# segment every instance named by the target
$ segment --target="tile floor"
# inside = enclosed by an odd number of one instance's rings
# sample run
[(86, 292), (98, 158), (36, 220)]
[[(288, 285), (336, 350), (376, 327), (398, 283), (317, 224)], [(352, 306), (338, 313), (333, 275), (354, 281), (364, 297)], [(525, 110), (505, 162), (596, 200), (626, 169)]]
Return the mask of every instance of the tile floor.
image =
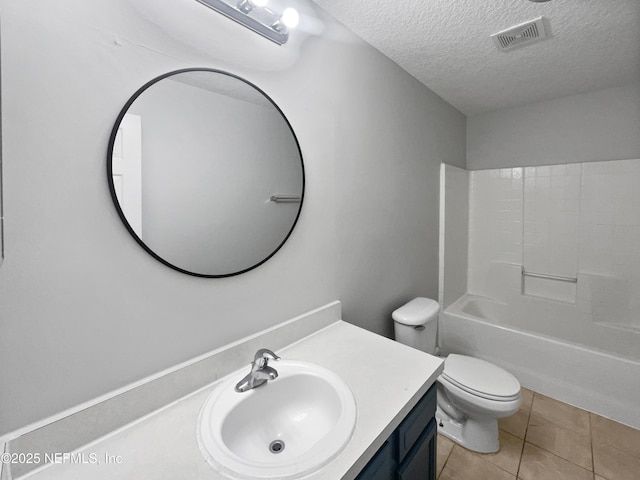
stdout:
[(440, 480), (640, 480), (640, 431), (523, 388), (523, 400), (520, 410), (510, 417), (499, 421), (501, 450), (494, 454), (477, 454), (455, 444), (442, 435), (438, 435), (437, 473)]

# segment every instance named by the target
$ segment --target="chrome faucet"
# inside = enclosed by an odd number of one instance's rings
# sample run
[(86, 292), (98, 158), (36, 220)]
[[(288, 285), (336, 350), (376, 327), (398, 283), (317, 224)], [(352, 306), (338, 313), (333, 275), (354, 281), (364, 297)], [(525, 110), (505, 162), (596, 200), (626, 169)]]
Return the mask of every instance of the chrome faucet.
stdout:
[(243, 378), (235, 387), (236, 392), (244, 392), (257, 387), (265, 383), (269, 380), (277, 379), (278, 373), (274, 368), (268, 366), (269, 359), (280, 360), (280, 357), (270, 350), (268, 349), (259, 349), (254, 356), (254, 360), (251, 364), (251, 372)]

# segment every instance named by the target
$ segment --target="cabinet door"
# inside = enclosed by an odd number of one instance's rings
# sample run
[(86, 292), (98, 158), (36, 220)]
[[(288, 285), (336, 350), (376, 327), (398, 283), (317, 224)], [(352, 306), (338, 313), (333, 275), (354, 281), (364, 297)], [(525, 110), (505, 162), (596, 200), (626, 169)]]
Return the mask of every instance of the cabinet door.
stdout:
[(395, 476), (395, 471), (397, 464), (394, 459), (394, 449), (392, 444), (392, 440), (387, 440), (367, 465), (358, 476), (356, 480), (394, 480)]
[(415, 443), (397, 470), (398, 474), (398, 480), (435, 480), (436, 476), (436, 434), (437, 432), (435, 419), (432, 419), (426, 428)]
[(398, 461), (402, 462), (406, 456), (416, 443), (435, 415), (437, 400), (436, 386), (434, 384), (406, 417), (400, 425), (398, 429)]

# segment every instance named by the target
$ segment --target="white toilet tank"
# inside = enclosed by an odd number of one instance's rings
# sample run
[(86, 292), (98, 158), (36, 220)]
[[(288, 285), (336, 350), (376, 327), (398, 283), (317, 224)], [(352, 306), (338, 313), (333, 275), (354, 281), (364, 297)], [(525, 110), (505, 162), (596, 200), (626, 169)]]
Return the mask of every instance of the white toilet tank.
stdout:
[(440, 307), (437, 301), (423, 297), (417, 297), (412, 300), (392, 313), (392, 317), (394, 321), (394, 329), (396, 341), (431, 354), (435, 354), (437, 345), (437, 323)]

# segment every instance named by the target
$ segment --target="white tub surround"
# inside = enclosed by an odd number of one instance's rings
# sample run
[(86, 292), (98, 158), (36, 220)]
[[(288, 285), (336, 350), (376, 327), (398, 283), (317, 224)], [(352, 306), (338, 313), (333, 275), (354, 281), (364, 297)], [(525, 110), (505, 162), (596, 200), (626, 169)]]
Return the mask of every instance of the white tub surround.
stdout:
[[(515, 375), (523, 385), (533, 390), (636, 428), (640, 428), (640, 413), (638, 409), (640, 394), (640, 362), (633, 359), (614, 356), (603, 351), (608, 349), (606, 342), (615, 342), (617, 346), (624, 344), (625, 336), (614, 337), (624, 332), (606, 325), (590, 324), (580, 325), (579, 309), (574, 305), (559, 302), (550, 306), (548, 300), (522, 296), (520, 304), (514, 300), (508, 303), (477, 295), (466, 294), (441, 313), (440, 322), (441, 347), (445, 353), (455, 352), (479, 357), (503, 367)], [(634, 343), (633, 332), (625, 332), (629, 344)]]
[[(284, 359), (314, 363), (337, 373), (350, 387), (357, 403), (358, 419), (353, 436), (345, 448), (335, 459), (318, 471), (305, 478), (309, 480), (332, 479), (353, 480), (384, 442), (435, 381), (443, 369), (443, 361), (342, 321), (338, 302), (327, 306), (335, 316), (334, 321), (301, 339), (294, 339), (289, 346), (277, 348), (277, 353)], [(34, 470), (20, 478), (58, 480), (81, 478), (85, 480), (107, 480), (153, 478), (157, 480), (181, 478), (220, 480), (224, 478), (207, 464), (199, 449), (196, 434), (198, 416), (205, 401), (219, 382), (215, 382), (74, 451), (76, 458), (84, 459), (85, 463), (64, 462)], [(244, 341), (237, 342), (232, 348), (242, 347), (244, 356), (241, 363), (234, 362), (234, 368), (243, 367), (231, 374), (242, 378), (246, 373), (256, 347), (271, 347), (271, 340), (263, 336), (264, 332), (247, 339), (252, 346), (247, 348)], [(300, 328), (310, 320), (298, 316), (298, 319), (279, 326), (285, 330)]]
[[(597, 330), (593, 324), (610, 327), (608, 332), (596, 334), (617, 336), (613, 329), (640, 332), (640, 196), (640, 159), (477, 171), (471, 172), (470, 188), (468, 292), (501, 300), (509, 304), (536, 297), (547, 300), (544, 308), (551, 317), (565, 319), (568, 311), (572, 325), (570, 336), (562, 338), (589, 346), (591, 342), (581, 340), (582, 330)], [(627, 341), (612, 342), (602, 349), (613, 355), (639, 357), (640, 337), (631, 335)], [(544, 319), (538, 316), (525, 328), (535, 331)]]

